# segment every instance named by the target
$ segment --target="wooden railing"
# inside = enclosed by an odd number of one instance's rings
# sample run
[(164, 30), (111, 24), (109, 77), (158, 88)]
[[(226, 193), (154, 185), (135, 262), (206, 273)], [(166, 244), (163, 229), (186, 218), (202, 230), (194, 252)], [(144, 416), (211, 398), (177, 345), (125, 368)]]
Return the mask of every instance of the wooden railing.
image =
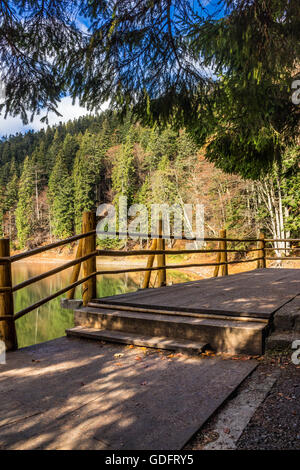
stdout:
[[(91, 299), (96, 297), (96, 276), (106, 274), (115, 274), (139, 272), (146, 272), (142, 288), (148, 288), (150, 284), (151, 273), (158, 270), (158, 287), (166, 285), (166, 270), (193, 267), (215, 267), (213, 276), (228, 276), (228, 265), (256, 262), (256, 268), (266, 268), (266, 260), (299, 260), (300, 257), (267, 257), (267, 252), (275, 249), (266, 245), (273, 242), (286, 241), (291, 243), (300, 241), (300, 239), (277, 240), (265, 238), (262, 232), (258, 238), (228, 238), (225, 229), (221, 230), (219, 238), (193, 238), (166, 236), (162, 235), (162, 222), (159, 223), (159, 231), (158, 235), (146, 234), (139, 235), (143, 238), (152, 238), (152, 245), (150, 249), (125, 251), (96, 249), (96, 216), (94, 212), (85, 212), (83, 216), (82, 233), (78, 235), (18, 254), (10, 256), (10, 242), (8, 238), (0, 239), (0, 338), (4, 340), (7, 350), (13, 350), (17, 348), (17, 341), (15, 321), (23, 316), (57, 297), (66, 293), (69, 300), (74, 298), (76, 286), (83, 285), (82, 292), (83, 305), (87, 305)], [(79, 241), (75, 259), (60, 266), (22, 282), (14, 286), (12, 284), (12, 263), (76, 241)], [(15, 313), (14, 310), (13, 293), (28, 286), (65, 270), (73, 266), (70, 284), (62, 289)], [(96, 256), (112, 256), (117, 257), (144, 256), (148, 256), (147, 266), (139, 268), (129, 268), (109, 270), (96, 270)], [(198, 254), (217, 253), (216, 262), (180, 264), (166, 264), (166, 256), (184, 254)], [(218, 248), (202, 249), (190, 249), (168, 250), (165, 246), (165, 239), (178, 239), (192, 241), (218, 242)], [(244, 253), (257, 252), (257, 256), (249, 259), (228, 260), (228, 253)], [(257, 243), (256, 248), (240, 249), (227, 248), (229, 242)], [(129, 236), (134, 234), (117, 232), (116, 236)], [(78, 280), (82, 265), (83, 277)], [(153, 266), (157, 256), (157, 266)]]

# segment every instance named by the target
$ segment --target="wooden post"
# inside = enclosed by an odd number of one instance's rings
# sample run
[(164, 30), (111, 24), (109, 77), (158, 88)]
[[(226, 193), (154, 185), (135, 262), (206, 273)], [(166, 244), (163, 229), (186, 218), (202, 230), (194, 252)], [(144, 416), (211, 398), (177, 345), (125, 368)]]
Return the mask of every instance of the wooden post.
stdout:
[[(72, 284), (76, 282), (78, 280), (81, 267), (81, 263), (77, 264), (73, 267), (71, 278), (70, 281), (70, 284)], [(82, 248), (83, 242), (82, 238), (79, 242), (76, 253), (76, 255), (75, 259), (77, 259), (81, 257), (82, 255)], [(68, 300), (74, 299), (75, 293), (76, 288), (74, 288), (69, 291), (68, 291), (66, 296)]]
[[(143, 289), (145, 288), (149, 288), (149, 286), (151, 275), (151, 271), (146, 271), (142, 287)], [(149, 255), (148, 257), (147, 264), (147, 268), (152, 268), (154, 263), (155, 255)], [(157, 239), (154, 239), (151, 246), (151, 250), (156, 250), (157, 248)]]
[[(5, 342), (6, 348), (7, 351), (14, 350), (18, 349), (15, 324), (13, 318), (14, 312), (13, 295), (10, 289), (5, 292), (0, 293), (0, 316), (11, 316), (11, 319), (0, 321), (0, 339)], [(5, 263), (0, 265), (0, 288), (12, 288), (11, 263)], [(7, 239), (0, 239), (0, 257), (10, 257), (10, 240), (6, 238)]]
[[(94, 276), (84, 283), (82, 289), (82, 295), (83, 305), (85, 306), (94, 298), (96, 298), (96, 277)], [(86, 233), (96, 229), (96, 212), (84, 212), (83, 215), (82, 229), (83, 233)], [(96, 250), (96, 233), (83, 239), (82, 248), (82, 255), (84, 256), (90, 254)], [(96, 256), (83, 262), (83, 277), (87, 276), (96, 271)]]
[[(220, 253), (220, 262), (226, 262), (228, 261), (227, 252), (228, 251), (225, 251)], [(221, 266), (221, 276), (228, 275), (228, 265), (226, 264), (222, 265)], [(220, 243), (220, 249), (225, 250), (227, 250), (227, 241), (225, 240), (221, 240)], [(221, 230), (220, 231), (220, 238), (222, 238), (226, 239), (226, 231), (227, 230), (223, 229)]]
[(259, 251), (258, 252), (258, 257), (263, 259), (258, 260), (257, 263), (257, 269), (262, 268), (266, 268), (266, 262), (265, 243), (265, 236), (263, 232), (260, 232), (259, 237), (258, 246), (257, 246)]
[[(213, 274), (213, 277), (217, 277), (218, 275), (220, 266), (215, 266)], [(216, 263), (220, 263), (220, 252), (218, 252), (217, 255), (216, 259)], [(220, 242), (218, 245), (218, 248), (220, 248)]]
[[(160, 269), (158, 272), (158, 287), (166, 286), (166, 269)], [(157, 255), (157, 266), (160, 267), (165, 267), (166, 265), (166, 258), (165, 254), (161, 254), (163, 255)], [(157, 246), (158, 250), (165, 250), (165, 241), (163, 238), (159, 238), (157, 242)], [(160, 219), (159, 222), (159, 236), (162, 236), (163, 233), (162, 228), (162, 219)]]

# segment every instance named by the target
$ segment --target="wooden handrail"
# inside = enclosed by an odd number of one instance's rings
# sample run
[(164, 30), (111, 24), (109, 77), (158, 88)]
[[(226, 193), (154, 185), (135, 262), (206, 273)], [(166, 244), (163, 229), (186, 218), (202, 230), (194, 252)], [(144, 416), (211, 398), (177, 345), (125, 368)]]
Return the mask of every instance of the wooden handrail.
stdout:
[(152, 255), (158, 255), (162, 254), (169, 255), (188, 254), (207, 253), (229, 252), (236, 253), (245, 253), (257, 251), (260, 249), (256, 248), (254, 249), (245, 250), (223, 249), (215, 249), (199, 250), (195, 249), (185, 250), (135, 250), (126, 251), (102, 250), (97, 250), (97, 256), (116, 256), (118, 257)]
[(62, 246), (87, 237), (95, 234), (96, 230), (92, 230), (92, 231), (73, 236), (63, 240), (46, 245), (45, 246), (36, 248), (10, 257), (10, 261), (13, 262), (18, 261), (23, 259), (43, 252), (52, 249)]
[(297, 239), (265, 239), (265, 242), (300, 242), (300, 238), (295, 238)]
[(126, 237), (137, 237), (145, 239), (156, 239), (175, 240), (198, 241), (216, 241), (239, 242), (256, 242), (260, 240), (257, 238), (224, 238), (216, 237), (212, 238), (206, 237), (203, 238), (199, 237), (194, 237), (188, 238), (183, 236), (165, 235), (154, 234), (154, 235), (150, 233), (146, 234), (126, 232), (110, 232), (100, 231), (102, 232), (97, 231), (97, 235), (101, 234), (119, 236)]
[(77, 259), (64, 264), (61, 266), (55, 268), (42, 274), (35, 276), (12, 287), (12, 292), (15, 292), (32, 284), (51, 276), (71, 267), (89, 259), (97, 255), (97, 251), (94, 251), (94, 252)]
[(26, 308), (21, 310), (14, 315), (14, 320), (16, 320), (33, 310), (61, 295), (65, 293), (71, 289), (78, 286), (87, 281), (93, 277), (98, 273), (94, 272), (83, 278), (58, 291), (57, 292), (46, 297)]
[(166, 265), (161, 267), (157, 267), (147, 268), (149, 267), (134, 268), (115, 270), (103, 270), (95, 272), (97, 275), (108, 274), (118, 274), (130, 272), (156, 271), (166, 269), (177, 269), (191, 267), (211, 266), (215, 266), (219, 265), (220, 266), (225, 264), (227, 265), (243, 263), (254, 262), (263, 258), (252, 258), (254, 259), (242, 260), (238, 260), (216, 263), (192, 263), (184, 265)]
[(299, 247), (294, 247), (294, 246), (292, 247), (281, 247), (277, 248), (273, 247), (265, 247), (265, 250), (272, 251), (292, 251), (296, 249), (300, 249), (300, 245)]

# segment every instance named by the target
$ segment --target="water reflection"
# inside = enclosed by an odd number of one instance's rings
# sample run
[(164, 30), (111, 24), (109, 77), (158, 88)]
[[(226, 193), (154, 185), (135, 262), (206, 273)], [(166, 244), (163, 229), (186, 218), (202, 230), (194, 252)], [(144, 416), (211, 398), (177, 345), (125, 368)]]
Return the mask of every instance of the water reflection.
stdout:
[[(63, 309), (60, 305), (60, 297), (59, 297), (20, 318), (16, 323), (19, 348), (53, 339), (65, 335), (65, 329), (73, 326), (73, 312), (69, 310)], [(50, 277), (18, 291), (14, 295), (14, 310), (17, 312), (22, 309), (66, 286), (70, 282), (71, 268), (67, 270)], [(99, 276), (97, 280), (97, 296), (101, 297), (134, 291), (140, 287), (143, 276), (143, 273), (134, 273), (130, 274), (108, 275)], [(17, 284), (32, 277), (47, 271), (57, 266), (54, 263), (24, 262), (13, 263), (13, 285)], [(182, 273), (169, 271), (168, 276), (168, 280), (172, 282), (183, 282), (189, 280), (189, 276)], [(81, 290), (79, 286), (76, 290), (76, 298), (81, 298)]]

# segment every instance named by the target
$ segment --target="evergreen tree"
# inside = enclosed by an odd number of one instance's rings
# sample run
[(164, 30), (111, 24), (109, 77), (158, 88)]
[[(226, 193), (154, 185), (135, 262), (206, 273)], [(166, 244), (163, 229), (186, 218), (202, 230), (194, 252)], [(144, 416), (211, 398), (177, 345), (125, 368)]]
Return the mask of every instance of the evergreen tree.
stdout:
[(6, 210), (10, 210), (14, 208), (17, 202), (18, 198), (18, 190), (19, 180), (17, 172), (16, 163), (14, 158), (11, 162), (10, 169), (9, 181), (7, 184), (6, 190), (5, 205)]
[(35, 187), (34, 182), (34, 172), (33, 168), (32, 163), (27, 156), (24, 161), (23, 170), (20, 179), (19, 189), (18, 196), (18, 202), (16, 210), (16, 224), (18, 240), (20, 248), (24, 248), (29, 237), (33, 235), (34, 223), (34, 191)]
[(103, 163), (107, 149), (103, 144), (101, 137), (101, 135), (96, 136), (87, 131), (86, 131), (80, 141), (80, 146), (75, 159), (73, 170), (74, 194), (74, 200), (75, 220), (76, 230), (80, 232), (82, 212), (94, 209), (98, 202), (99, 202), (100, 192), (99, 186), (101, 186), (103, 171)]
[(76, 154), (79, 148), (78, 139), (74, 136), (67, 134), (63, 142), (62, 147), (61, 154), (62, 152), (62, 158), (66, 167), (67, 171), (71, 174)]
[(61, 152), (57, 158), (56, 162), (50, 176), (48, 194), (48, 198), (50, 206), (51, 226), (53, 235), (58, 238), (64, 238), (72, 235), (74, 223), (74, 196), (73, 181), (72, 177), (69, 173), (66, 162)]
[(112, 189), (115, 195), (115, 201), (120, 196), (126, 196), (128, 203), (129, 205), (132, 201), (135, 189), (135, 182), (134, 177), (135, 173), (134, 158), (134, 145), (132, 140), (132, 136), (133, 135), (129, 134), (126, 139), (124, 144), (121, 145), (117, 153), (112, 172)]

